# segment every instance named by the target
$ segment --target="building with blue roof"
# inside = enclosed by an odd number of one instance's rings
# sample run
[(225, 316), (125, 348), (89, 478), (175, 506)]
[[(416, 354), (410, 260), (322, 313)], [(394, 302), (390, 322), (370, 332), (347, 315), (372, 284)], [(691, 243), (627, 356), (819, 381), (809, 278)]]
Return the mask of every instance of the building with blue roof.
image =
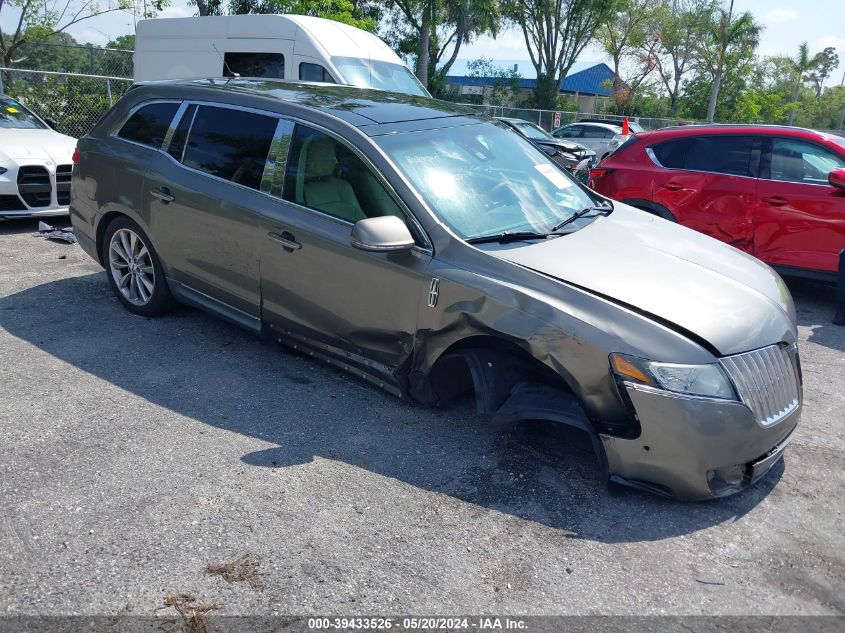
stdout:
[[(561, 83), (560, 93), (572, 97), (582, 111), (594, 111), (597, 98), (610, 98), (612, 92), (611, 86), (614, 76), (613, 70), (604, 62), (575, 62)], [(472, 61), (459, 59), (453, 64), (446, 78), (447, 85), (463, 94), (483, 94), (485, 87), (497, 85), (501, 80), (493, 77), (480, 77), (470, 76), (469, 65)], [(521, 60), (496, 60), (492, 63), (503, 70), (513, 70), (523, 77), (519, 83), (524, 98), (529, 98), (537, 86), (536, 71), (531, 61)]]

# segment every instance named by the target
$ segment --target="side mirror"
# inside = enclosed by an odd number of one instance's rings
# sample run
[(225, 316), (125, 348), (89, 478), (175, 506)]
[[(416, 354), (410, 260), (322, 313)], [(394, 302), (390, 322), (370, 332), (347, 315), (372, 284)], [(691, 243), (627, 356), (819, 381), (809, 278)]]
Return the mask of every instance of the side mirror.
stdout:
[(51, 129), (56, 130), (58, 125), (56, 121), (56, 120), (51, 117), (45, 117), (43, 120)]
[(831, 186), (841, 189), (845, 189), (845, 168), (839, 168), (841, 169), (836, 169), (830, 172), (828, 176), (828, 181)]
[(408, 250), (414, 246), (414, 240), (408, 228), (403, 220), (395, 216), (390, 215), (363, 219), (357, 222), (353, 227), (350, 240), (352, 246), (361, 250), (377, 252), (390, 252)]

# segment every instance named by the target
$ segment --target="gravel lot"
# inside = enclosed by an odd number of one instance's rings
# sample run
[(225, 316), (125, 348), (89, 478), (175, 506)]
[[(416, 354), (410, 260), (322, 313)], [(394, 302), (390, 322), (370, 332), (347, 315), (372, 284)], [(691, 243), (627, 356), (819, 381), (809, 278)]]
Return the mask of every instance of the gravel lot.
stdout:
[[(831, 326), (833, 289), (809, 284), (792, 284), (799, 310), (806, 397), (803, 422), (782, 464), (750, 491), (716, 503), (680, 504), (633, 491), (610, 495), (601, 482), (587, 443), (560, 430), (535, 425), (496, 435), (468, 408), (431, 410), (399, 400), (353, 378), (187, 307), (155, 321), (128, 314), (111, 294), (104, 272), (77, 247), (48, 242), (35, 235), (37, 222), (0, 223), (0, 614), (155, 614), (169, 591), (219, 603), (221, 614), (657, 614), (845, 614), (845, 474), (845, 328)], [(255, 586), (207, 574), (205, 567), (247, 554), (259, 561)]]

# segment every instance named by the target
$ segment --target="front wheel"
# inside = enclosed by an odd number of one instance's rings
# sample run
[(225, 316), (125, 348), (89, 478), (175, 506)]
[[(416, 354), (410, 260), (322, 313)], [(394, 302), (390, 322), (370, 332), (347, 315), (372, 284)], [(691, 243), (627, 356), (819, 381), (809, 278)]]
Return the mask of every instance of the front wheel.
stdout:
[(120, 217), (111, 222), (106, 229), (103, 244), (103, 257), (111, 287), (125, 308), (134, 313), (144, 316), (155, 316), (165, 313), (172, 308), (173, 302), (160, 261), (151, 244), (150, 240), (139, 226), (127, 217)]

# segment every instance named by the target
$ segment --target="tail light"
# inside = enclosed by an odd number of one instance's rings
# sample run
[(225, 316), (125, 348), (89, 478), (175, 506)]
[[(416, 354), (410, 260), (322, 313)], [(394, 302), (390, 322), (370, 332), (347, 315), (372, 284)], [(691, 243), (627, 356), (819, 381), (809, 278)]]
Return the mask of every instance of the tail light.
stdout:
[(80, 161), (80, 153), (78, 148), (77, 146), (74, 150), (72, 157), (72, 161), (73, 165), (78, 165)]
[(590, 179), (598, 179), (608, 175), (613, 172), (613, 169), (603, 168), (592, 168), (589, 173)]

